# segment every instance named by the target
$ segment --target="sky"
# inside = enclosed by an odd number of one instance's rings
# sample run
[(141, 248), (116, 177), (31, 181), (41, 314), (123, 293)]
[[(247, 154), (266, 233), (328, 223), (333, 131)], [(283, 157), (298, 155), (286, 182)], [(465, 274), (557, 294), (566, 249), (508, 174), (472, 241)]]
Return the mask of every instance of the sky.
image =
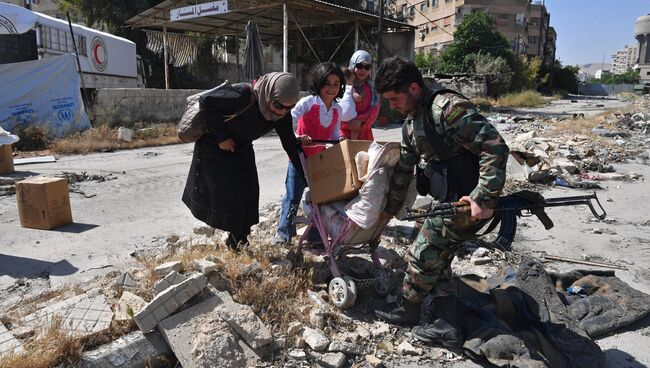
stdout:
[(611, 55), (622, 48), (627, 44), (635, 44), (634, 33), (636, 18), (650, 13), (650, 0), (545, 0), (545, 4), (550, 14), (550, 22), (558, 34), (556, 56), (564, 65), (571, 65), (591, 63), (601, 63), (605, 52), (605, 63), (611, 62)]

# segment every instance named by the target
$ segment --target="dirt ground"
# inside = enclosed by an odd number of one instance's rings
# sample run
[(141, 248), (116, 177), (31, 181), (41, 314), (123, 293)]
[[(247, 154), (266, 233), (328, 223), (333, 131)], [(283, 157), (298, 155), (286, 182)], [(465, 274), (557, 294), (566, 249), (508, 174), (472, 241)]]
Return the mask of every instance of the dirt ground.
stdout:
[[(171, 235), (191, 233), (195, 221), (180, 200), (192, 153), (192, 146), (185, 144), (125, 151), (60, 157), (56, 163), (17, 166), (17, 173), (1, 179), (8, 180), (39, 174), (54, 175), (64, 172), (84, 173), (113, 178), (105, 181), (86, 180), (78, 183), (70, 193), (75, 224), (51, 231), (34, 230), (19, 227), (14, 194), (0, 197), (0, 290), (4, 290), (22, 280), (45, 276), (51, 287), (84, 281), (110, 271), (121, 270), (133, 262), (132, 253), (155, 246)], [(650, 166), (635, 162), (614, 165), (617, 173), (636, 173), (642, 175), (635, 181), (603, 181), (597, 193), (608, 214), (605, 222), (592, 221), (592, 215), (586, 208), (576, 207), (548, 209), (548, 213), (556, 226), (547, 232), (535, 217), (521, 219), (513, 249), (517, 252), (538, 255), (542, 252), (563, 257), (615, 263), (624, 266), (628, 270), (617, 270), (616, 275), (636, 289), (650, 294), (650, 192), (645, 178), (650, 178)], [(650, 367), (650, 316), (632, 326), (596, 341), (606, 354), (609, 367)], [(287, 159), (276, 137), (266, 137), (255, 143), (261, 187), (261, 207), (278, 202), (283, 194)], [(625, 104), (615, 100), (581, 100), (575, 103), (560, 99), (543, 108), (507, 111), (512, 114), (529, 114), (569, 116), (576, 112), (583, 112), (588, 116)], [(588, 190), (548, 187), (542, 194), (547, 197), (581, 195), (593, 192)], [(399, 140), (401, 130), (397, 127), (375, 130), (376, 140)], [(595, 268), (571, 263), (549, 262), (546, 269), (561, 271)], [(470, 360), (443, 363), (447, 367), (477, 367)], [(397, 366), (410, 367), (412, 363)]]

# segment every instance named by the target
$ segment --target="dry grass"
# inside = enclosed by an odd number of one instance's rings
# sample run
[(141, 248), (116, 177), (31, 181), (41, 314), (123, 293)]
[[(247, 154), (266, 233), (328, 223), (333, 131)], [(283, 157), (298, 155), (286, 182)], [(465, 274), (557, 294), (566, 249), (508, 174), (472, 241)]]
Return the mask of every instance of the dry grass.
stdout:
[(489, 112), (496, 103), (496, 101), (492, 99), (485, 97), (477, 97), (472, 99), (471, 98), (471, 102), (482, 112)]
[(522, 91), (524, 92), (513, 93), (504, 95), (498, 98), (496, 102), (496, 106), (519, 107), (535, 107), (540, 106), (545, 104), (554, 97), (546, 98), (539, 93), (534, 91)]
[[(180, 261), (184, 272), (196, 269), (192, 262), (197, 259), (203, 259), (209, 256), (216, 256), (224, 262), (218, 266), (217, 273), (220, 278), (220, 288), (228, 291), (236, 302), (251, 306), (257, 315), (273, 329), (279, 331), (285, 331), (291, 321), (301, 321), (306, 318), (295, 306), (307, 304), (306, 299), (306, 292), (311, 285), (311, 273), (310, 264), (306, 264), (302, 269), (283, 269), (271, 270), (271, 260), (283, 258), (279, 253), (277, 247), (271, 245), (251, 247), (252, 251), (237, 253), (230, 250), (212, 245), (198, 245), (178, 253), (159, 258), (145, 258), (139, 260), (148, 271), (147, 278), (143, 284), (144, 290), (138, 294), (150, 292), (151, 286), (158, 279), (154, 270), (157, 265), (171, 261)], [(262, 273), (250, 275), (244, 272), (247, 266), (257, 261), (261, 267)]]
[(62, 319), (58, 318), (54, 318), (49, 326), (48, 326), (35, 338), (23, 346), (24, 350), (22, 353), (11, 353), (4, 355), (0, 363), (0, 368), (14, 368), (18, 367), (41, 368), (47, 368), (61, 366), (74, 366), (80, 359), (83, 344), (79, 338), (70, 335), (61, 328)]
[(53, 153), (64, 154), (82, 154), (99, 151), (110, 150), (120, 150), (183, 143), (177, 138), (176, 128), (176, 124), (161, 124), (147, 128), (135, 130), (132, 142), (124, 142), (117, 139), (117, 128), (111, 128), (107, 125), (100, 125), (84, 132), (77, 133), (61, 139), (55, 140), (49, 147)]

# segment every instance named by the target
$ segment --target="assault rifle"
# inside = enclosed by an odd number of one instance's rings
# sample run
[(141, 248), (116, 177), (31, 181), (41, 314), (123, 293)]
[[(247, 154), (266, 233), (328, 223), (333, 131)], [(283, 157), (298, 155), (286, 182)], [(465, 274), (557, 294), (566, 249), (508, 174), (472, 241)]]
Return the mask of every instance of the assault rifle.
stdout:
[[(505, 249), (509, 249), (514, 238), (516, 230), (516, 217), (529, 217), (533, 215), (537, 216), (547, 230), (555, 226), (544, 210), (547, 207), (555, 207), (584, 205), (588, 206), (594, 216), (600, 220), (605, 219), (606, 213), (595, 193), (583, 196), (574, 196), (550, 198), (545, 198), (538, 193), (524, 190), (499, 198), (495, 210), (495, 215), (487, 230), (483, 234), (490, 232), (501, 222), (501, 226), (495, 243)], [(407, 215), (400, 220), (415, 220), (420, 218), (437, 217), (465, 219), (469, 218), (471, 214), (470, 205), (464, 202), (446, 202), (434, 206), (422, 213), (415, 213), (407, 209)], [(592, 201), (595, 201), (599, 208), (600, 214), (596, 209)]]

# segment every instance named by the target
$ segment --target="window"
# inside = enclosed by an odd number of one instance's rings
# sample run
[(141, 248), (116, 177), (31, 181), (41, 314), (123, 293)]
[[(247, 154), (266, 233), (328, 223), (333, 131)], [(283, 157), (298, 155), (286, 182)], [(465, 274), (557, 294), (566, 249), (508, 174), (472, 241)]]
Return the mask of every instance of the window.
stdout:
[(438, 5), (438, 0), (431, 0), (431, 7), (437, 7)]
[(529, 36), (528, 39), (528, 43), (531, 44), (536, 44), (537, 42), (537, 37), (535, 36)]
[(425, 1), (420, 4), (420, 11), (424, 11), (426, 10), (428, 6), (428, 2), (426, 1)]
[[(47, 48), (64, 53), (74, 53), (74, 45), (69, 33), (59, 29), (43, 26), (41, 29), (41, 41)], [(86, 37), (78, 35), (75, 35), (75, 40), (79, 56), (87, 56), (87, 48), (86, 44), (87, 42)]]
[(408, 15), (408, 11), (407, 6), (408, 5), (404, 4), (401, 9), (402, 15), (405, 19)]
[(445, 17), (443, 21), (444, 28), (445, 27), (447, 27), (451, 25), (453, 16), (448, 16), (450, 17)]

